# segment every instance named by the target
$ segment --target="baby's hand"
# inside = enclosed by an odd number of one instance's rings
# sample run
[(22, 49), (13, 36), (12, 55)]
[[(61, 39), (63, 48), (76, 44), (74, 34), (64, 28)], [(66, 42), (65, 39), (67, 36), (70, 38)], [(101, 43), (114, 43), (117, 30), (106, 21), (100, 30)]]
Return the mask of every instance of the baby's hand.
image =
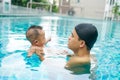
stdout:
[(28, 51), (28, 57), (32, 56), (32, 54), (36, 53), (38, 55), (42, 53), (44, 53), (43, 48), (41, 47), (33, 46), (32, 45)]
[(44, 60), (43, 55), (44, 52), (42, 47), (33, 46), (32, 45), (28, 51), (28, 57), (33, 56), (31, 55), (35, 53), (41, 58), (39, 59)]
[(35, 49), (35, 53), (39, 56), (42, 56), (44, 53), (43, 47), (37, 47), (36, 45)]
[(44, 52), (43, 47), (37, 47), (36, 45), (35, 50), (35, 52), (39, 57), (42, 62), (44, 59)]
[(36, 47), (35, 46), (31, 46), (29, 50), (28, 51), (28, 56), (27, 54), (28, 57), (32, 56), (32, 53), (33, 55), (36, 51)]

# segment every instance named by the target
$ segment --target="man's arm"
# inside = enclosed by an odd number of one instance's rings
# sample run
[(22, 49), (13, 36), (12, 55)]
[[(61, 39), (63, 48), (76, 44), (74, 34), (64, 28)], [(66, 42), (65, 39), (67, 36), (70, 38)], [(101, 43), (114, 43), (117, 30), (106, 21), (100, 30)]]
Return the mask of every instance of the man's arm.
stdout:
[(72, 56), (65, 66), (66, 69), (68, 69), (78, 66), (82, 66), (90, 63), (90, 58), (88, 57), (84, 57)]

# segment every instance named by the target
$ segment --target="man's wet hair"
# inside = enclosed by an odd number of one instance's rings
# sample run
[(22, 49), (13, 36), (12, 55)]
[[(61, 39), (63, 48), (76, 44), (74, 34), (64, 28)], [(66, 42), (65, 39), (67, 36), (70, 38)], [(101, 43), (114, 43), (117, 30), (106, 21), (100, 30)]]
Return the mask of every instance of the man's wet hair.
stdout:
[(80, 23), (82, 24), (78, 24), (76, 27), (75, 25), (75, 29), (79, 38), (80, 41), (80, 39), (84, 40), (86, 45), (87, 45), (87, 49), (90, 50), (91, 50), (91, 49), (96, 41), (98, 36), (98, 32), (96, 27), (92, 24), (88, 23)]
[[(38, 30), (42, 30), (42, 26), (33, 25), (31, 26), (30, 26), (26, 32), (26, 38), (31, 42), (36, 39), (37, 39), (40, 34)], [(32, 34), (28, 34), (28, 31), (32, 29), (34, 31), (32, 32), (30, 33)]]

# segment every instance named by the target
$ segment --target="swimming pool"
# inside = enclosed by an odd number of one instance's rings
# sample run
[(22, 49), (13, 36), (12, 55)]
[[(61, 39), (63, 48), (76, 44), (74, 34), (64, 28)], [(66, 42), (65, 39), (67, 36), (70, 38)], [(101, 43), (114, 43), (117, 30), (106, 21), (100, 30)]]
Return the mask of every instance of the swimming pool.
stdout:
[(97, 41), (94, 47), (91, 52), (96, 55), (98, 65), (94, 75), (94, 76), (91, 77), (96, 77), (96, 80), (120, 80), (120, 44), (120, 24), (119, 22), (111, 21), (106, 21), (90, 19), (82, 19), (70, 17), (66, 17), (48, 16), (45, 16), (41, 17), (0, 17), (0, 80), (89, 80), (89, 74), (83, 74), (77, 75), (73, 74), (69, 71), (64, 69), (64, 66), (66, 61), (66, 57), (61, 55), (54, 55), (49, 58), (47, 62), (42, 63), (36, 58), (34, 57), (35, 55), (29, 59), (25, 57), (27, 55), (27, 51), (30, 46), (30, 43), (26, 40), (25, 35), (26, 30), (27, 30), (30, 25), (42, 25), (44, 29), (46, 32), (46, 36), (51, 36), (52, 40), (47, 45), (47, 47), (51, 47), (54, 49), (67, 49), (67, 43), (68, 37), (71, 33), (71, 32), (75, 25), (80, 23), (87, 22), (92, 23), (97, 26), (97, 28), (99, 32), (99, 36)]

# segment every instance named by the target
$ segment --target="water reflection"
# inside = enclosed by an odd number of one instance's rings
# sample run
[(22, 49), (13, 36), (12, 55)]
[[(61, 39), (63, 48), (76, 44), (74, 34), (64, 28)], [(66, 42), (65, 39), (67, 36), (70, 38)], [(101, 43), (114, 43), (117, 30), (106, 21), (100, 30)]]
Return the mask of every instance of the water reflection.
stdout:
[[(26, 53), (25, 51), (29, 48), (30, 45), (28, 41), (26, 41), (25, 34), (25, 33), (29, 26), (34, 25), (42, 25), (46, 32), (46, 33), (52, 37), (52, 40), (48, 45), (52, 47), (67, 47), (67, 43), (68, 37), (71, 33), (72, 30), (76, 24), (81, 23), (91, 23), (97, 26), (97, 28), (99, 32), (99, 37), (97, 42), (92, 50), (92, 52), (96, 53), (97, 58), (98, 62), (98, 67), (96, 71), (97, 76), (99, 76), (96, 78), (105, 80), (107, 79), (111, 79), (111, 75), (115, 77), (120, 73), (119, 67), (120, 60), (119, 62), (120, 54), (119, 56), (120, 49), (120, 45), (119, 47), (120, 41), (119, 42), (120, 36), (120, 31), (119, 33), (120, 28), (120, 24), (119, 22), (111, 21), (94, 20), (86, 19), (72, 19), (68, 18), (68, 19), (63, 17), (61, 18), (53, 18), (55, 19), (47, 18), (34, 18), (36, 17), (31, 18), (27, 17), (29, 18), (18, 17), (20, 18), (4, 18), (0, 19), (0, 26), (1, 24), (0, 31), (1, 29), (0, 34), (0, 67), (2, 67), (1, 64), (4, 57), (6, 57), (6, 54), (16, 54), (15, 57), (10, 57), (14, 60), (12, 61), (16, 60), (16, 57), (19, 53), (19, 57), (21, 56), (21, 60), (29, 60), (24, 57)], [(69, 71), (73, 74), (89, 74), (88, 68), (90, 67), (88, 66), (83, 66), (82, 68), (80, 67), (76, 67), (73, 69), (69, 69)], [(64, 66), (57, 63), (64, 59), (63, 58), (58, 61), (57, 60), (57, 58), (53, 60), (57, 61), (55, 63), (57, 67), (56, 69), (53, 68), (53, 70), (56, 70), (56, 72), (59, 66)], [(31, 61), (25, 64), (25, 65), (27, 64), (31, 66), (37, 66), (41, 65), (40, 62), (33, 64), (30, 63)], [(51, 67), (47, 67), (51, 65), (54, 66), (54, 64), (49, 63), (51, 64), (46, 67), (51, 70)], [(27, 72), (22, 75), (23, 74), (19, 73), (23, 76), (27, 73)], [(35, 59), (30, 59), (33, 60), (32, 62), (34, 62), (34, 60)], [(51, 60), (52, 63), (54, 63), (55, 62)], [(53, 71), (47, 71), (50, 73)], [(17, 73), (15, 73), (19, 76), (21, 76)], [(58, 74), (58, 76), (60, 75), (61, 77), (61, 74)], [(39, 72), (41, 75), (43, 74)], [(18, 51), (19, 49), (19, 52), (15, 52)], [(18, 60), (19, 62), (19, 58), (18, 57)], [(49, 75), (53, 76), (52, 74)], [(48, 62), (45, 63), (48, 64)], [(84, 69), (86, 69), (88, 70), (84, 70)], [(25, 72), (24, 69), (23, 72)], [(58, 71), (59, 72), (63, 71), (61, 70), (62, 71)], [(28, 75), (27, 75), (28, 77), (30, 76)], [(18, 78), (22, 79), (20, 77)], [(22, 53), (20, 52), (23, 51)], [(37, 60), (36, 58), (35, 60)], [(9, 64), (11, 64), (10, 62)], [(65, 72), (64, 70), (63, 72)], [(56, 74), (55, 72), (54, 74)], [(47, 75), (46, 73), (45, 75)], [(71, 76), (70, 74), (69, 76)], [(28, 72), (29, 73), (29, 70)], [(72, 76), (73, 78), (73, 75)], [(38, 76), (37, 77), (38, 79)]]

